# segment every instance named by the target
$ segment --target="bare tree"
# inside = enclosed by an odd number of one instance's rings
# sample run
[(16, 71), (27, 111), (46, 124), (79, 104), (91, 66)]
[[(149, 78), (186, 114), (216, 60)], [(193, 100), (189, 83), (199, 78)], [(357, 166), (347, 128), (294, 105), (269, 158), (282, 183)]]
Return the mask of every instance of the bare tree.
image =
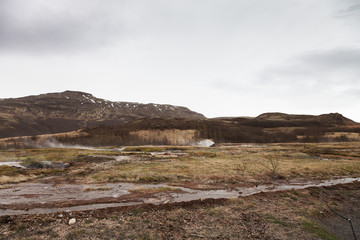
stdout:
[(266, 155), (265, 158), (266, 161), (263, 164), (263, 166), (267, 169), (264, 169), (269, 171), (271, 176), (274, 178), (278, 175), (278, 171), (280, 164), (280, 158), (279, 156), (271, 155)]

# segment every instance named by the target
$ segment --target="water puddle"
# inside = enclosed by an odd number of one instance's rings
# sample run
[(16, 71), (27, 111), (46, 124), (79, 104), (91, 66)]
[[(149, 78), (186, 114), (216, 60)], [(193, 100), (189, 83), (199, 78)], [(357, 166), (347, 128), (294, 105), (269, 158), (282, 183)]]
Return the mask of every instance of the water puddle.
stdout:
[(336, 185), (341, 184), (345, 184), (360, 181), (360, 178), (340, 178), (338, 179), (327, 180), (321, 181), (313, 181), (315, 182), (310, 181), (302, 182), (298, 181), (294, 181), (286, 184), (278, 184), (264, 185), (260, 185), (256, 187), (248, 188), (236, 188), (239, 192), (239, 196), (243, 197), (252, 195), (257, 194), (263, 192), (273, 192), (290, 190), (295, 189), (293, 190), (298, 190), (305, 189), (311, 187), (323, 187)]
[[(11, 184), (5, 189), (0, 189), (0, 216), (5, 215), (37, 214), (70, 211), (81, 211), (123, 206), (146, 204), (152, 204), (156, 205), (169, 203), (186, 202), (195, 200), (233, 198), (245, 197), (263, 192), (274, 192), (295, 189), (303, 189), (311, 187), (334, 186), (332, 185), (351, 183), (356, 181), (360, 181), (360, 178), (343, 178), (320, 181), (304, 181), (276, 182), (266, 185), (259, 185), (252, 187), (240, 187), (230, 190), (198, 190), (182, 187), (177, 187), (174, 189), (182, 191), (170, 192), (159, 192), (148, 197), (138, 198), (132, 199), (131, 197), (126, 200), (121, 197), (130, 196), (132, 191), (137, 189), (141, 191), (149, 189), (164, 188), (171, 187), (166, 184), (144, 184), (122, 183), (94, 184), (67, 184), (55, 185), (44, 183), (29, 183)], [(15, 210), (12, 206), (20, 205), (35, 206), (41, 204), (53, 204), (54, 206), (58, 203), (67, 202), (85, 201), (90, 199), (93, 204), (85, 204), (67, 207), (47, 207), (42, 208), (36, 207), (25, 210)], [(96, 203), (96, 199), (103, 199), (106, 198), (112, 198), (115, 200), (110, 203)]]
[(18, 162), (13, 161), (9, 162), (0, 162), (0, 166), (8, 166), (12, 167), (25, 168), (25, 167), (21, 165), (21, 162)]
[(43, 214), (48, 214), (60, 212), (86, 211), (101, 209), (107, 208), (114, 207), (128, 206), (139, 205), (139, 202), (125, 202), (121, 203), (117, 203), (95, 204), (91, 204), (87, 205), (75, 206), (64, 208), (37, 208), (26, 210), (3, 209), (0, 210), (0, 216), (9, 215), (21, 215), (28, 214), (26, 215)]

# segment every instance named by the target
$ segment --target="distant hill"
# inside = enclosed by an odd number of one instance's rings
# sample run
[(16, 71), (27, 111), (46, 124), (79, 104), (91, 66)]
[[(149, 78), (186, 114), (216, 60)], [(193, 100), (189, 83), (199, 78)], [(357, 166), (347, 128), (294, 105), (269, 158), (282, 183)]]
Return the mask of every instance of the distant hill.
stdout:
[(347, 141), (360, 141), (360, 124), (342, 116), (341, 114), (335, 113), (325, 114), (317, 116), (309, 115), (293, 115), (278, 113), (266, 113), (255, 118), (239, 117), (205, 119), (153, 118), (140, 119), (117, 126), (102, 126), (85, 129), (80, 132), (76, 137), (59, 137), (58, 140), (63, 143), (68, 144), (91, 145), (95, 146), (106, 145), (144, 145), (148, 144), (161, 145), (165, 145), (192, 144), (204, 139), (211, 139), (216, 143), (266, 143), (289, 142), (324, 142)]
[(326, 124), (349, 125), (356, 125), (357, 123), (350, 119), (349, 119), (338, 113), (334, 113), (318, 115), (319, 116), (311, 115), (299, 115), (291, 114), (279, 113), (275, 112), (277, 113), (266, 113), (262, 114), (255, 118), (255, 120), (266, 121), (292, 122), (318, 122), (324, 124), (328, 123)]
[(88, 127), (103, 125), (116, 125), (142, 118), (151, 118), (155, 117), (172, 118), (199, 119), (206, 119), (203, 115), (190, 110), (186, 107), (158, 104), (145, 104), (129, 102), (114, 102), (98, 98), (88, 93), (75, 91), (67, 91), (59, 93), (51, 93), (18, 98), (4, 99), (0, 99), (0, 138), (19, 136), (45, 134), (66, 132)]
[[(360, 124), (349, 119), (338, 113), (333, 113), (318, 115), (297, 115), (281, 113), (265, 113), (255, 117), (223, 117), (208, 119), (201, 114), (192, 111), (187, 108), (178, 106), (154, 104), (145, 104), (125, 102), (113, 102), (98, 98), (88, 93), (69, 91), (59, 93), (52, 93), (13, 99), (0, 99), (0, 139), (0, 148), (5, 149), (13, 147), (52, 146), (56, 143), (96, 146), (115, 145), (144, 145), (148, 144), (161, 145), (185, 145), (194, 144), (204, 139), (210, 139), (217, 143), (265, 143), (288, 142), (320, 142), (343, 141), (360, 141)], [(15, 137), (17, 136), (30, 136), (28, 137)]]

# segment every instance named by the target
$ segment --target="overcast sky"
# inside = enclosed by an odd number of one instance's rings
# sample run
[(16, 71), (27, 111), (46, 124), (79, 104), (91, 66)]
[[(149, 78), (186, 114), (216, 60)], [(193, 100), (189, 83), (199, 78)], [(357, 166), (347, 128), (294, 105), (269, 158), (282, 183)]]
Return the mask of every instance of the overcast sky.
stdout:
[(360, 123), (360, 0), (131, 0), (0, 0), (0, 98), (6, 98), (69, 90), (86, 91), (97, 97), (115, 101), (130, 101), (146, 103), (162, 103), (186, 106), (209, 117), (226, 116), (254, 116), (266, 112), (276, 112), (314, 114), (338, 112)]

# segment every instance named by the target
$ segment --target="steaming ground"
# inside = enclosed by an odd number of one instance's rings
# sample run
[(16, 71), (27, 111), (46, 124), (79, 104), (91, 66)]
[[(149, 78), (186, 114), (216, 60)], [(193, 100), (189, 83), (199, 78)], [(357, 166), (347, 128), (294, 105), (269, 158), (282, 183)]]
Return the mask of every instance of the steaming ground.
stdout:
[(194, 146), (203, 147), (210, 147), (214, 145), (216, 143), (210, 139), (205, 139), (203, 140), (202, 140), (198, 142), (195, 144), (194, 145)]
[[(54, 138), (50, 138), (38, 144), (32, 145), (31, 144), (28, 146), (33, 146), (37, 148), (58, 148), (62, 149), (65, 148), (80, 149), (97, 151), (110, 150), (110, 149), (101, 148), (97, 148), (89, 146), (75, 145), (64, 144), (59, 142), (59, 141)], [(122, 150), (120, 149), (115, 149), (120, 151)]]
[[(99, 151), (105, 150), (109, 150), (112, 148), (97, 148), (89, 146), (76, 145), (72, 145), (60, 143), (57, 139), (53, 138), (49, 138), (39, 143), (35, 143), (35, 144), (30, 142), (26, 144), (28, 147), (43, 148), (68, 148), (81, 149)], [(200, 147), (210, 147), (212, 146), (216, 143), (210, 139), (204, 139), (193, 143), (189, 143), (185, 145)], [(122, 151), (125, 148), (118, 148), (114, 150)]]

